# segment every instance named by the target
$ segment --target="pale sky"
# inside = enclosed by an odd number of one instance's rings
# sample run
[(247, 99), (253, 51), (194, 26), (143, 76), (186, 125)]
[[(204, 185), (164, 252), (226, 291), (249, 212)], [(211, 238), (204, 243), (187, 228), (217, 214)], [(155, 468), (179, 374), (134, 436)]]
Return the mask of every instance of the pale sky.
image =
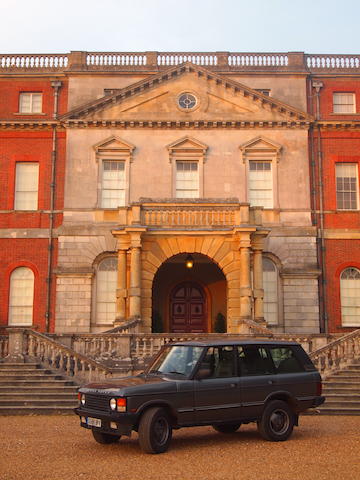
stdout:
[(75, 50), (106, 52), (127, 51), (198, 51), (269, 52), (303, 51), (307, 53), (327, 53), (360, 54), (359, 35), (360, 0), (172, 0), (0, 0), (0, 53), (65, 53)]

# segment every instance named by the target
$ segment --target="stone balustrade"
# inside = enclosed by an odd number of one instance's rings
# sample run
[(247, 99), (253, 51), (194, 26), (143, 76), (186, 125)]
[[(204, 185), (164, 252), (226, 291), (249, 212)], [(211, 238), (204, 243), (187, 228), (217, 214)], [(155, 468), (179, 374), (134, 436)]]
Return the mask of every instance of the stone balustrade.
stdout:
[(360, 55), (306, 54), (302, 52), (263, 53), (247, 52), (161, 52), (154, 51), (142, 52), (97, 52), (73, 51), (65, 54), (0, 54), (0, 72), (17, 73), (33, 72), (92, 71), (147, 71), (151, 72), (188, 62), (217, 71), (300, 71), (312, 73), (329, 72), (350, 72), (360, 67)]
[(0, 336), (0, 361), (23, 361), (31, 359), (39, 361), (53, 370), (58, 371), (81, 382), (96, 381), (116, 375), (124, 375), (134, 373), (147, 364), (150, 358), (158, 352), (163, 345), (173, 342), (219, 339), (227, 340), (262, 339), (293, 341), (300, 343), (308, 353), (324, 378), (335, 371), (350, 364), (356, 359), (360, 359), (360, 329), (339, 338), (337, 335), (323, 334), (268, 334), (246, 335), (220, 334), (176, 334), (164, 333), (160, 334), (118, 333), (59, 335), (52, 334), (52, 338), (34, 331), (20, 328), (10, 328), (8, 340), (6, 336)]
[(359, 329), (331, 342), (319, 349), (310, 353), (310, 357), (324, 378), (325, 378), (335, 371), (340, 369), (352, 363), (356, 359), (360, 359), (360, 329)]

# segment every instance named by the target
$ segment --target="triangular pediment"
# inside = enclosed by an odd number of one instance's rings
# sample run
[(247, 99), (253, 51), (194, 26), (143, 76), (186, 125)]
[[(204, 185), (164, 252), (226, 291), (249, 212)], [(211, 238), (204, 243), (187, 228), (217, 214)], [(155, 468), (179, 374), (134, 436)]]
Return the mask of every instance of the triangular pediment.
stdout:
[(92, 146), (98, 154), (114, 152), (116, 153), (127, 152), (132, 152), (135, 148), (135, 146), (115, 136), (112, 136)]
[[(186, 122), (220, 122), (222, 126), (230, 125), (234, 122), (246, 123), (253, 122), (260, 123), (265, 122), (273, 124), (286, 122), (305, 123), (311, 121), (312, 117), (306, 113), (271, 97), (262, 94), (246, 86), (228, 78), (192, 64), (187, 63), (176, 67), (172, 67), (161, 73), (147, 78), (117, 91), (69, 112), (62, 117), (63, 121), (72, 123), (84, 122), (88, 123), (107, 122), (135, 122), (139, 125), (153, 126), (160, 122), (179, 122), (186, 127)], [(184, 108), (181, 99), (184, 93), (190, 94), (195, 99), (191, 108)]]
[(169, 151), (174, 151), (174, 152), (178, 151), (195, 150), (206, 151), (208, 147), (208, 146), (190, 137), (184, 137), (166, 146)]

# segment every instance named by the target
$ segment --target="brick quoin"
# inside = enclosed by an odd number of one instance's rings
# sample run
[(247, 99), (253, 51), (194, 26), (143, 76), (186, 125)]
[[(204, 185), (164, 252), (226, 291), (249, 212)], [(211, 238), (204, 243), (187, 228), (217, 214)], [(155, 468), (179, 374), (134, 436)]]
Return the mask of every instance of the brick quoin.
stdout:
[[(40, 331), (45, 331), (46, 325), (47, 287), (48, 249), (48, 239), (26, 239), (2, 238), (0, 242), (0, 328), (8, 325), (9, 290), (10, 284), (10, 275), (15, 268), (23, 266), (31, 268), (34, 274), (34, 299), (33, 322), (34, 326)], [(53, 275), (52, 281), (50, 321), (50, 331), (54, 331), (55, 295), (55, 276)], [(57, 250), (57, 241), (55, 240), (52, 256), (54, 265), (56, 266)]]

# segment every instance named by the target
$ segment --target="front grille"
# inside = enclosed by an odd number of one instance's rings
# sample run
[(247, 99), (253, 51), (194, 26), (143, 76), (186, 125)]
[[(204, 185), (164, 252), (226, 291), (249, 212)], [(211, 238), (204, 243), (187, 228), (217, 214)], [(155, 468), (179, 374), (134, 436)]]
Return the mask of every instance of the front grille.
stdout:
[(85, 398), (86, 400), (85, 404), (85, 408), (87, 408), (99, 411), (108, 412), (110, 411), (110, 406), (109, 404), (110, 398), (106, 396), (101, 395), (89, 394), (85, 394)]

